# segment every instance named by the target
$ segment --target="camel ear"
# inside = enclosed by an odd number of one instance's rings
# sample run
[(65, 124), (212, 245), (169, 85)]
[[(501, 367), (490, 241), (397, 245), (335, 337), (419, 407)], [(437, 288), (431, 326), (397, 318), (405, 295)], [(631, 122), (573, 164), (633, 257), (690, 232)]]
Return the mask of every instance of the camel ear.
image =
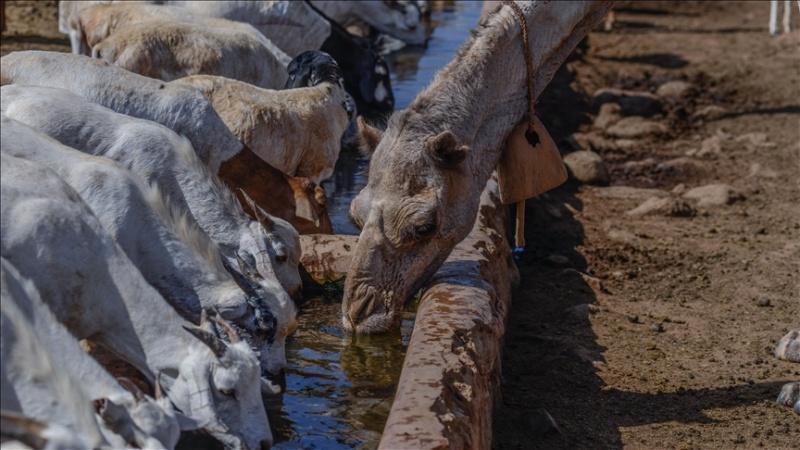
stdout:
[(455, 136), (451, 131), (444, 131), (426, 140), (425, 150), (432, 159), (441, 167), (447, 169), (452, 169), (457, 167), (467, 156), (468, 147), (463, 145), (459, 145)]
[(357, 121), (358, 146), (361, 153), (367, 156), (371, 156), (379, 143), (383, 135), (383, 132), (377, 128), (370, 125), (360, 116), (358, 116)]

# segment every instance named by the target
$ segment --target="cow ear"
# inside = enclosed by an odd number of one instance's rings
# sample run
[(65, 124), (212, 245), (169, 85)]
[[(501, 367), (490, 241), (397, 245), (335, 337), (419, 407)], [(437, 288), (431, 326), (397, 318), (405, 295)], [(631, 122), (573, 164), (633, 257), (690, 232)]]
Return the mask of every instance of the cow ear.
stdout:
[(464, 145), (459, 145), (455, 136), (451, 131), (444, 131), (427, 139), (425, 143), (425, 151), (434, 161), (439, 166), (446, 169), (453, 169), (457, 167), (463, 162), (467, 155), (468, 147)]

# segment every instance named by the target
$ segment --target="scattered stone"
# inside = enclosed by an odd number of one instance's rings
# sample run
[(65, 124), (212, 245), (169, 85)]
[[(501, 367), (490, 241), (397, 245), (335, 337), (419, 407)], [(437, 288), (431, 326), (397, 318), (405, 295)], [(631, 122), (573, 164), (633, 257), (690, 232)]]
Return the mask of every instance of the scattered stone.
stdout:
[(547, 261), (554, 265), (559, 266), (565, 266), (569, 265), (570, 261), (568, 257), (562, 255), (556, 254), (552, 254), (547, 256)]
[(772, 306), (771, 303), (770, 299), (766, 298), (761, 298), (757, 300), (756, 305), (759, 307), (768, 307)]
[(759, 163), (752, 163), (750, 167), (749, 177), (758, 177), (763, 178), (774, 179), (778, 177), (778, 173), (774, 170), (764, 167)]
[(608, 294), (609, 292), (605, 286), (600, 279), (595, 277), (579, 271), (573, 268), (567, 268), (560, 273), (563, 275), (572, 276), (576, 276), (580, 277), (583, 281), (587, 285), (595, 292), (600, 292)]
[(618, 121), (622, 118), (620, 105), (616, 103), (606, 103), (601, 106), (598, 114), (594, 121), (593, 126), (596, 128), (604, 130)]
[(710, 184), (704, 186), (693, 188), (684, 193), (682, 197), (693, 200), (696, 200), (699, 207), (708, 207), (728, 205), (745, 198), (742, 194), (729, 185), (725, 184)]
[(683, 157), (676, 158), (664, 161), (658, 164), (655, 169), (660, 172), (696, 173), (702, 169), (702, 164), (693, 158)]
[(686, 191), (686, 187), (685, 184), (681, 183), (680, 183), (673, 188), (671, 192), (674, 194), (679, 195), (680, 195)]
[(723, 116), (728, 112), (725, 108), (715, 105), (709, 105), (696, 110), (692, 115), (692, 119), (697, 120), (714, 120)]
[(760, 148), (772, 148), (776, 147), (776, 144), (769, 142), (766, 134), (762, 132), (752, 132), (754, 133), (749, 133), (738, 136), (735, 140), (736, 142), (743, 143), (751, 147)]
[(654, 332), (659, 333), (666, 331), (661, 323), (655, 323), (650, 326), (650, 330)]
[(667, 133), (667, 128), (664, 124), (650, 120), (645, 119), (639, 116), (632, 116), (623, 118), (607, 129), (606, 133), (613, 137), (624, 138), (640, 138), (655, 135), (662, 135)]
[(628, 186), (611, 186), (596, 189), (597, 195), (604, 198), (636, 200), (643, 200), (654, 196), (661, 197), (670, 196), (667, 192), (659, 189), (647, 188), (640, 188)]
[(626, 317), (627, 319), (630, 323), (639, 324), (641, 323), (641, 321), (638, 315), (627, 315)]
[(661, 85), (656, 91), (656, 95), (662, 98), (673, 100), (679, 100), (687, 97), (694, 93), (695, 89), (694, 85), (684, 81), (677, 80), (675, 81), (670, 81)]
[(646, 158), (646, 159), (634, 161), (629, 161), (623, 164), (621, 168), (627, 173), (645, 171), (651, 168), (657, 164), (657, 160), (653, 158)]
[(793, 362), (800, 363), (800, 330), (792, 330), (780, 340), (775, 349), (774, 353), (777, 358)]
[(572, 176), (577, 180), (583, 183), (590, 184), (607, 184), (609, 180), (608, 172), (604, 163), (600, 155), (591, 151), (577, 151), (569, 154), (564, 157), (564, 162)]
[(637, 207), (627, 212), (626, 215), (634, 217), (655, 214), (677, 217), (691, 217), (696, 214), (696, 210), (688, 203), (684, 200), (678, 198), (666, 197), (651, 197)]
[(617, 103), (620, 108), (620, 112), (625, 116), (640, 116), (649, 117), (662, 112), (662, 103), (658, 96), (645, 91), (629, 91), (613, 88), (602, 88), (595, 92), (593, 96), (593, 107), (598, 108), (607, 103)]
[(700, 150), (697, 155), (702, 156), (720, 154), (722, 150), (722, 143), (720, 137), (715, 135), (706, 139), (702, 141)]

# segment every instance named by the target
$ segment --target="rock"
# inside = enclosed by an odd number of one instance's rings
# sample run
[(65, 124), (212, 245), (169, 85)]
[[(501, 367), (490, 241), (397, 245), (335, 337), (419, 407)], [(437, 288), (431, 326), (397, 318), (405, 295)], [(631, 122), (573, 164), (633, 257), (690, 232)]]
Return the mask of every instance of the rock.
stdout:
[(715, 105), (710, 105), (697, 109), (691, 116), (693, 120), (714, 120), (722, 117), (728, 112), (725, 108)]
[(744, 199), (744, 196), (728, 184), (710, 184), (704, 186), (693, 188), (684, 193), (682, 197), (693, 200), (696, 200), (699, 207), (709, 207), (727, 205), (739, 200)]
[(609, 180), (608, 172), (602, 159), (598, 154), (591, 151), (577, 151), (569, 154), (564, 157), (564, 162), (573, 178), (583, 183), (590, 184), (607, 184)]
[(651, 197), (637, 207), (627, 212), (626, 215), (634, 217), (655, 214), (677, 217), (691, 217), (696, 214), (696, 210), (688, 203), (682, 199), (670, 197)]
[(667, 133), (667, 127), (663, 124), (637, 116), (623, 118), (607, 129), (606, 133), (611, 136), (621, 138), (640, 138), (655, 135), (662, 135)]
[(627, 315), (626, 317), (627, 319), (630, 323), (639, 324), (641, 323), (641, 321), (638, 315)]
[(617, 103), (620, 108), (620, 112), (625, 116), (642, 116), (649, 117), (662, 112), (662, 104), (658, 96), (642, 91), (629, 91), (613, 88), (602, 88), (595, 92), (593, 96), (593, 107), (599, 108), (608, 103)]
[(674, 187), (671, 191), (673, 194), (680, 195), (686, 191), (686, 187), (684, 183), (680, 183)]
[(755, 177), (773, 179), (778, 177), (778, 173), (774, 170), (764, 167), (759, 163), (752, 163), (750, 167), (749, 177)]
[(702, 168), (702, 163), (694, 159), (686, 157), (680, 157), (661, 162), (656, 166), (655, 170), (659, 172), (690, 173), (694, 173), (699, 172)]
[(739, 136), (735, 138), (735, 141), (739, 143), (743, 143), (749, 147), (754, 148), (775, 148), (777, 144), (769, 142), (766, 133), (760, 132), (755, 132), (751, 133), (747, 133)]
[(695, 88), (693, 84), (683, 81), (677, 80), (675, 81), (670, 81), (661, 85), (656, 91), (656, 95), (659, 97), (671, 100), (678, 100), (686, 98), (694, 92)]
[(772, 306), (771, 303), (771, 301), (767, 298), (761, 298), (756, 301), (756, 305), (759, 307), (768, 307)]
[(655, 323), (650, 326), (650, 330), (654, 332), (660, 333), (666, 331), (661, 323)]
[[(600, 279), (579, 271), (573, 268), (566, 268), (561, 271), (561, 275), (573, 277), (580, 277), (586, 285), (590, 287), (592, 291), (604, 293), (608, 294), (609, 292), (603, 283)], [(589, 309), (593, 308), (592, 312), (596, 311), (598, 308), (592, 304)]]
[(781, 339), (776, 346), (774, 354), (777, 358), (793, 362), (800, 363), (800, 330), (792, 330)]
[(628, 161), (622, 165), (623, 170), (628, 173), (633, 173), (645, 171), (649, 170), (657, 164), (657, 160), (653, 158), (646, 158), (646, 159), (634, 161)]
[(653, 196), (662, 197), (670, 195), (662, 190), (650, 188), (639, 188), (628, 186), (611, 186), (609, 187), (597, 188), (596, 192), (599, 197), (617, 199), (640, 200), (646, 199)]
[(794, 407), (796, 413), (800, 415), (800, 408), (797, 407), (800, 405), (800, 382), (792, 382), (784, 385), (776, 401), (780, 405)]
[[(700, 157), (717, 155), (722, 152), (722, 144), (721, 140), (719, 136), (714, 136), (707, 138), (702, 141), (700, 149), (694, 152), (696, 156)], [(692, 156), (688, 153), (687, 151), (687, 155)]]
[(598, 114), (593, 123), (593, 127), (604, 130), (618, 121), (622, 118), (620, 105), (616, 103), (606, 103), (601, 106)]

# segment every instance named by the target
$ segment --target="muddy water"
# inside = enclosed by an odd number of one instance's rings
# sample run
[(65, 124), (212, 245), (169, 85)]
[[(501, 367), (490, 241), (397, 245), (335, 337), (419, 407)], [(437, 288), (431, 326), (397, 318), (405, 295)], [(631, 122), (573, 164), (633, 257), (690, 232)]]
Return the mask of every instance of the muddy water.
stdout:
[[(300, 306), (299, 329), (287, 344), (288, 367), (286, 394), (268, 408), (277, 448), (320, 449), (376, 448), (390, 409), (413, 324), (413, 311), (406, 312), (401, 332), (384, 336), (351, 338), (344, 333), (340, 325), (341, 303), (336, 294), (323, 298), (308, 299)], [(432, 37), (426, 49), (404, 49), (388, 56), (397, 108), (405, 108), (422, 88), (429, 84), (435, 73), (451, 59), (477, 22), (482, 2), (468, 1), (464, 2), (445, 2), (445, 9), (433, 12), (431, 19)], [(350, 202), (366, 182), (367, 160), (357, 153), (343, 152), (337, 165), (334, 177), (324, 185), (329, 196), (328, 205), (335, 233), (342, 234), (358, 234), (358, 230), (349, 220), (347, 214)]]

